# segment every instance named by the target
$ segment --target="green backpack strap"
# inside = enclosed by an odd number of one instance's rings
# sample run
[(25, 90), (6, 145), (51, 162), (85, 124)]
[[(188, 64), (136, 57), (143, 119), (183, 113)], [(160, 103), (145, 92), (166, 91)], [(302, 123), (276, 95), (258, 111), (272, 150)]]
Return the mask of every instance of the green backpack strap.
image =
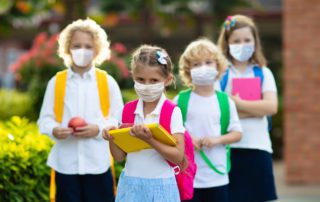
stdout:
[[(229, 125), (230, 119), (230, 110), (229, 106), (228, 95), (227, 94), (222, 92), (216, 91), (217, 96), (220, 108), (221, 115), (220, 116), (221, 131), (221, 135), (223, 135), (227, 134), (228, 131), (227, 130)], [(210, 168), (211, 168), (217, 173), (221, 175), (223, 175), (229, 172), (231, 168), (231, 161), (230, 157), (231, 157), (230, 145), (226, 145), (227, 165), (226, 164), (227, 170), (227, 172), (224, 172), (217, 169), (210, 160), (207, 156), (203, 150), (200, 150), (200, 155), (202, 158)]]
[(190, 97), (192, 90), (193, 89), (185, 89), (187, 90), (180, 91), (179, 94), (178, 101), (177, 103), (179, 107), (181, 110), (183, 119), (183, 123), (187, 122), (186, 121), (186, 117), (188, 109), (188, 105)]

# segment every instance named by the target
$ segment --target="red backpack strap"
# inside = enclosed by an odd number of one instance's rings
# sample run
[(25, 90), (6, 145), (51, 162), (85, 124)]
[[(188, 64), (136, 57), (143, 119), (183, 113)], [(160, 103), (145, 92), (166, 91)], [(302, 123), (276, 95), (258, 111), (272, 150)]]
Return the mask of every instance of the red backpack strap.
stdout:
[(129, 102), (126, 104), (125, 105), (122, 112), (122, 123), (134, 123), (135, 114), (134, 113), (136, 109), (138, 102), (138, 100), (134, 100), (134, 101)]
[(173, 111), (176, 106), (174, 103), (166, 99), (161, 109), (160, 115), (160, 119), (159, 121), (162, 126), (171, 134), (171, 119)]

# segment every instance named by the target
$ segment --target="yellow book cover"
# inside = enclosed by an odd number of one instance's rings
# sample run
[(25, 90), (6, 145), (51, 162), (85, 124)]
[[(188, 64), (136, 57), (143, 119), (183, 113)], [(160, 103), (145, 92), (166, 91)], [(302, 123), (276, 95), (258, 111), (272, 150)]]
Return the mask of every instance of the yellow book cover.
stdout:
[[(152, 148), (149, 144), (138, 138), (130, 135), (130, 129), (132, 128), (122, 128), (120, 129), (110, 130), (109, 133), (113, 138), (113, 142), (120, 148), (127, 153), (138, 151), (144, 149)], [(174, 146), (176, 145), (176, 141), (174, 137), (167, 132), (160, 124), (146, 124), (146, 126), (150, 129), (152, 134), (154, 138), (163, 143), (169, 145)]]

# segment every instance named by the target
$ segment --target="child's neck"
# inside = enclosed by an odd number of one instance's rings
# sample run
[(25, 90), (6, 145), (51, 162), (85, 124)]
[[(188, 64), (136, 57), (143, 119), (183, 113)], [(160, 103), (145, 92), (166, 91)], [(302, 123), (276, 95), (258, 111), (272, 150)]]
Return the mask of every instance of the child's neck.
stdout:
[(156, 107), (160, 99), (160, 98), (152, 102), (147, 102), (143, 101), (143, 109), (144, 117), (145, 117), (153, 111)]
[(212, 96), (215, 92), (214, 85), (206, 86), (200, 86), (196, 85), (193, 90), (193, 92), (201, 96), (207, 97)]
[(246, 70), (249, 64), (249, 61), (239, 62), (241, 61), (233, 60), (232, 62), (234, 66), (238, 71), (243, 72)]
[(74, 72), (78, 74), (79, 74), (82, 78), (84, 73), (89, 71), (91, 69), (91, 65), (86, 67), (78, 67), (74, 65), (74, 66), (71, 67), (73, 71)]

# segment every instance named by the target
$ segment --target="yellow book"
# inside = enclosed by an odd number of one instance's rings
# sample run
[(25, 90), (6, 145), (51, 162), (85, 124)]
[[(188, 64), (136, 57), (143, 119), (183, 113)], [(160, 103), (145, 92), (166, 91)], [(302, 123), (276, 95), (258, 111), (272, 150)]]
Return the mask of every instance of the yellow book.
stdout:
[[(130, 135), (130, 129), (132, 128), (122, 128), (120, 129), (110, 130), (109, 133), (114, 139), (113, 142), (120, 148), (127, 153), (138, 151), (144, 149), (152, 148), (149, 144), (138, 138)], [(167, 132), (160, 124), (146, 124), (146, 126), (150, 129), (152, 134), (154, 138), (163, 143), (169, 145), (174, 146), (176, 145), (176, 141), (174, 137)]]

